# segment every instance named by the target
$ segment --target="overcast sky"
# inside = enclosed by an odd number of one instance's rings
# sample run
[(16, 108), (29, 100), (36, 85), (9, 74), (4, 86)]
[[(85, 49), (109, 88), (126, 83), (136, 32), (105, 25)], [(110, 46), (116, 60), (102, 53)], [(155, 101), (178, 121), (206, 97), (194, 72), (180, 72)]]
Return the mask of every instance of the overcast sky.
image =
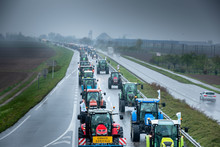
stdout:
[(73, 35), (78, 38), (88, 36), (89, 29), (93, 31), (93, 38), (97, 37), (100, 33), (105, 32), (114, 38), (120, 38), (125, 35), (128, 38), (155, 39), (160, 40), (176, 40), (199, 41), (204, 41), (211, 40), (220, 43), (220, 0), (0, 0), (0, 33), (13, 32), (21, 32), (26, 35), (37, 36), (51, 32), (55, 32), (64, 35)]

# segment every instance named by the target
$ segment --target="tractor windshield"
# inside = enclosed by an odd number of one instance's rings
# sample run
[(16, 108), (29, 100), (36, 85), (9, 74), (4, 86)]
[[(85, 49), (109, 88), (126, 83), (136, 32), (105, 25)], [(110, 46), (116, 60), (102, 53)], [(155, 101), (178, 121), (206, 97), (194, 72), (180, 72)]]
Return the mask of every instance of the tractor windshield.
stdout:
[(85, 85), (90, 86), (94, 85), (94, 79), (85, 79), (84, 82)]
[(84, 75), (84, 77), (88, 77), (92, 78), (93, 77), (93, 73), (91, 72), (85, 72)]
[(100, 64), (105, 64), (106, 62), (106, 60), (100, 60)]
[(99, 101), (99, 92), (88, 92), (87, 95), (87, 102), (91, 101), (92, 100)]
[(143, 122), (144, 120), (146, 112), (147, 113), (151, 113), (155, 118), (156, 120), (158, 117), (157, 118), (158, 114), (158, 108), (157, 103), (141, 103), (140, 112), (140, 118)]
[(118, 73), (117, 73), (112, 73), (112, 78), (117, 77), (118, 79), (119, 75)]
[(96, 129), (99, 124), (101, 124), (105, 125), (105, 126), (107, 129), (109, 135), (111, 134), (109, 134), (111, 131), (111, 115), (108, 113), (97, 113), (93, 115), (92, 114), (91, 122), (92, 136), (96, 135)]
[(174, 144), (174, 146), (177, 146), (178, 140), (178, 129), (177, 127), (179, 126), (177, 126), (172, 123), (173, 124), (166, 124), (160, 125), (160, 124), (156, 126), (155, 127), (155, 145), (159, 147), (163, 138), (169, 138), (173, 140)]
[(92, 71), (92, 67), (90, 66), (88, 67), (83, 67), (83, 71)]
[(137, 89), (137, 85), (132, 83), (133, 84), (125, 84), (125, 90), (128, 92), (133, 92), (136, 96)]
[(80, 62), (80, 65), (83, 66), (89, 66), (91, 64), (88, 62)]

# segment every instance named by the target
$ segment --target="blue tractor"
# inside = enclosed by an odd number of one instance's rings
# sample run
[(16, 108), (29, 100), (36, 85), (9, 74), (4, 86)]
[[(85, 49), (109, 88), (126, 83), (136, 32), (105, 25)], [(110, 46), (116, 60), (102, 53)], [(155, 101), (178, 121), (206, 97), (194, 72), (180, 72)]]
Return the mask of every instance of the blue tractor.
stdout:
[(85, 89), (97, 89), (97, 81), (99, 81), (94, 78), (84, 78), (81, 86), (83, 92), (84, 90)]
[[(131, 134), (132, 141), (137, 142), (140, 140), (140, 134), (144, 133), (145, 134), (149, 134), (150, 132), (151, 124), (151, 120), (159, 119), (163, 119), (163, 115), (159, 109), (160, 101), (160, 90), (158, 90), (159, 95), (158, 98), (137, 98), (136, 101), (135, 109), (131, 112)], [(166, 103), (162, 103), (163, 108), (164, 107)]]

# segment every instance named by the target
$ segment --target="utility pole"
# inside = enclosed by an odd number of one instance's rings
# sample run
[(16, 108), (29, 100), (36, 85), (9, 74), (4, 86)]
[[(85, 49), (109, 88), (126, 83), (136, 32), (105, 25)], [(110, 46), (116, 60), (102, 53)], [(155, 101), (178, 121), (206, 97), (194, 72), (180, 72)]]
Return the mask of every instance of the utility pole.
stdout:
[(52, 73), (52, 80), (54, 77), (54, 60), (53, 60)]

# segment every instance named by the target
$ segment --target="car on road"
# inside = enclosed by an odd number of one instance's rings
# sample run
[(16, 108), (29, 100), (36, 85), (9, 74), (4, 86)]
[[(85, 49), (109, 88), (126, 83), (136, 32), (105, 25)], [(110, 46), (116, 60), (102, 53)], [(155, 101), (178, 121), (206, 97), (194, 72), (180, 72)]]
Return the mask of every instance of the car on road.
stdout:
[(200, 100), (205, 100), (212, 101), (216, 101), (216, 96), (214, 92), (212, 91), (205, 91), (201, 93), (200, 94)]

